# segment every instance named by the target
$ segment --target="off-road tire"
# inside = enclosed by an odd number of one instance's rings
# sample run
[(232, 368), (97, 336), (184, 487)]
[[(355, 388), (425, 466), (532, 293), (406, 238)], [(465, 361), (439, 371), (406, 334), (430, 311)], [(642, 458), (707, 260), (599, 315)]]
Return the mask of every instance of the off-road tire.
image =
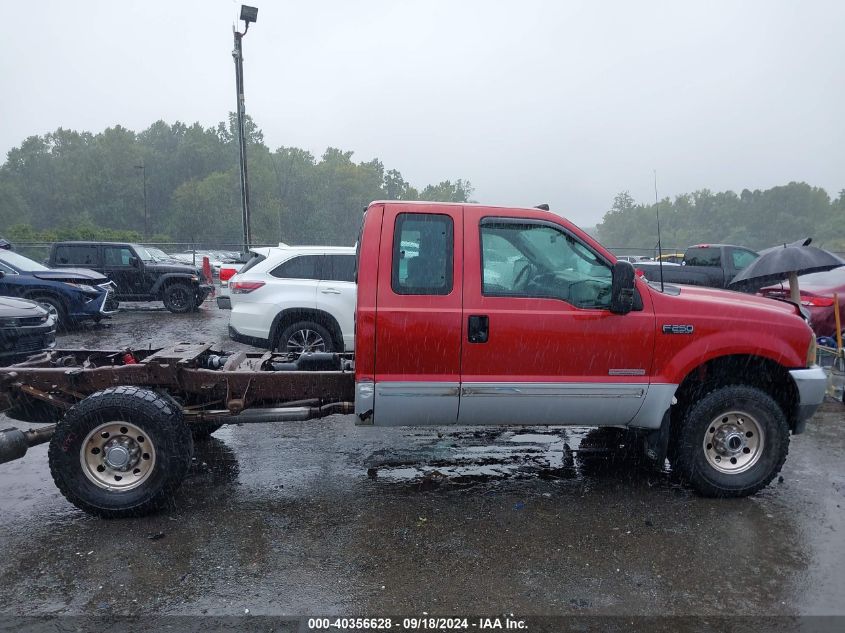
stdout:
[(278, 352), (298, 352), (303, 350), (294, 349), (287, 344), (295, 334), (299, 332), (312, 332), (319, 336), (323, 344), (312, 350), (306, 350), (304, 351), (326, 352), (335, 352), (335, 344), (331, 334), (328, 329), (317, 323), (310, 321), (300, 321), (290, 325), (283, 330), (276, 340), (273, 349)]
[[(772, 397), (757, 388), (741, 385), (730, 385), (714, 389), (690, 405), (683, 416), (679, 427), (672, 430), (670, 460), (673, 468), (700, 494), (707, 497), (742, 497), (752, 495), (768, 485), (781, 469), (787, 456), (790, 437), (788, 424), (785, 415)], [(729, 474), (718, 470), (708, 461), (705, 439), (715, 421), (732, 412), (739, 412), (752, 416), (763, 435), (763, 444), (756, 462), (747, 471)]]
[(55, 309), (57, 317), (56, 325), (57, 329), (64, 330), (68, 329), (74, 325), (68, 317), (67, 310), (63, 301), (60, 299), (52, 295), (35, 295), (31, 296), (28, 296), (27, 299), (43, 304), (47, 304), (51, 306)]
[[(139, 517), (155, 511), (170, 499), (187, 474), (193, 454), (193, 442), (190, 430), (171, 401), (150, 390), (128, 386), (121, 386), (94, 393), (71, 408), (59, 423), (49, 446), (48, 456), (51, 474), (57, 487), (66, 499), (85, 512), (104, 518)], [(155, 460), (148, 475), (138, 487), (116, 492), (95, 484), (85, 470), (82, 451), (85, 438), (93, 431), (105, 423), (118, 421), (128, 423), (143, 431), (145, 446), (153, 445)]]
[(192, 287), (184, 283), (170, 283), (164, 290), (162, 294), (162, 299), (166, 309), (175, 314), (183, 314), (193, 311), (196, 307), (196, 292)]

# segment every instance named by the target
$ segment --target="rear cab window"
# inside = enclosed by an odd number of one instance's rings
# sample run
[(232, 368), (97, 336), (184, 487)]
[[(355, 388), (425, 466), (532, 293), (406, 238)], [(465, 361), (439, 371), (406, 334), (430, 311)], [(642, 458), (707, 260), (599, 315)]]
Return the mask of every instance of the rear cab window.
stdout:
[(701, 247), (692, 249), (687, 252), (685, 259), (686, 265), (694, 266), (717, 267), (721, 267), (721, 249), (717, 247)]
[(391, 279), (391, 285), (394, 292), (401, 295), (447, 295), (451, 293), (453, 285), (454, 229), (452, 217), (446, 215), (436, 214), (402, 213), (397, 216), (394, 233)]

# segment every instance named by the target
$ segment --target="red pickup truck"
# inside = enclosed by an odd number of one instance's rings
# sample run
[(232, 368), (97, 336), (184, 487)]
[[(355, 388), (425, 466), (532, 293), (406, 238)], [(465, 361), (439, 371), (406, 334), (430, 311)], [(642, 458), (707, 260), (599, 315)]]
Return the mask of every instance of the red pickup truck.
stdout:
[(150, 511), (170, 495), (186, 473), (194, 440), (226, 423), (299, 421), (337, 412), (354, 412), (359, 425), (565, 425), (622, 427), (635, 434), (645, 456), (662, 468), (666, 458), (701, 495), (746, 496), (766, 486), (783, 466), (791, 434), (799, 434), (824, 398), (827, 376), (815, 363), (815, 338), (795, 304), (721, 290), (650, 283), (570, 222), (543, 209), (415, 202), (373, 202), (366, 211), (357, 246), (356, 358), (335, 354), (307, 354), (295, 359), (272, 353), (224, 354), (199, 345), (135, 351), (55, 351), (0, 371), (0, 391), (14, 416), (28, 404), (59, 409), (56, 427), (25, 432), (13, 429), (0, 434), (0, 462), (22, 455), (30, 445), (50, 440), (50, 469), (62, 493), (77, 506), (101, 516), (125, 516)]
[(576, 226), (547, 210), (451, 204), (376, 202), (368, 207), (359, 241), (355, 411), (363, 423), (379, 425), (459, 424), (476, 425), (515, 424), (607, 425), (643, 430), (645, 451), (658, 459), (668, 451), (671, 461), (701, 494), (740, 497), (762, 489), (779, 471), (786, 456), (790, 432), (799, 434), (824, 397), (826, 374), (815, 365), (815, 337), (795, 305), (721, 290), (650, 284)]

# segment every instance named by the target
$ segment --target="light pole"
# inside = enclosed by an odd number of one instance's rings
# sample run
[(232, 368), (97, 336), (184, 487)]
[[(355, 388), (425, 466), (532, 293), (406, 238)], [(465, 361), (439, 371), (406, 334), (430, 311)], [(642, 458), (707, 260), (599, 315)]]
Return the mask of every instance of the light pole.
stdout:
[(240, 33), (234, 26), (234, 49), (232, 54), (234, 58), (236, 73), (237, 113), (239, 149), (239, 157), (242, 209), (243, 235), (243, 244), (244, 254), (249, 252), (251, 240), (248, 177), (246, 152), (243, 69), (242, 39), (246, 34), (250, 24), (257, 21), (258, 8), (241, 5), (240, 19), (245, 23), (244, 33)]
[(149, 240), (148, 212), (147, 202), (146, 179), (145, 165), (143, 162), (139, 165), (135, 165), (136, 169), (142, 170), (143, 186), (144, 215), (144, 235), (145, 239)]

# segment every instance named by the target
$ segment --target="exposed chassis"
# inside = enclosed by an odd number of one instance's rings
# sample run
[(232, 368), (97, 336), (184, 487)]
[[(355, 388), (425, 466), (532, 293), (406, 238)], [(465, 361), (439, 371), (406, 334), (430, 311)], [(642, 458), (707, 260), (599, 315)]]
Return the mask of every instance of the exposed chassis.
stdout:
[[(276, 353), (218, 352), (209, 344), (180, 344), (159, 349), (139, 350), (54, 350), (30, 357), (27, 361), (0, 369), (0, 406), (9, 417), (28, 422), (55, 422), (72, 406), (94, 393), (110, 387), (131, 386), (147, 388), (167, 396), (181, 409), (183, 419), (190, 424), (217, 424), (303, 420), (335, 413), (352, 413), (354, 397), (354, 376), (351, 355), (313, 354), (297, 359), (289, 355)], [(29, 446), (49, 441), (54, 426), (25, 432), (16, 429), (0, 432), (0, 463), (23, 456)]]

